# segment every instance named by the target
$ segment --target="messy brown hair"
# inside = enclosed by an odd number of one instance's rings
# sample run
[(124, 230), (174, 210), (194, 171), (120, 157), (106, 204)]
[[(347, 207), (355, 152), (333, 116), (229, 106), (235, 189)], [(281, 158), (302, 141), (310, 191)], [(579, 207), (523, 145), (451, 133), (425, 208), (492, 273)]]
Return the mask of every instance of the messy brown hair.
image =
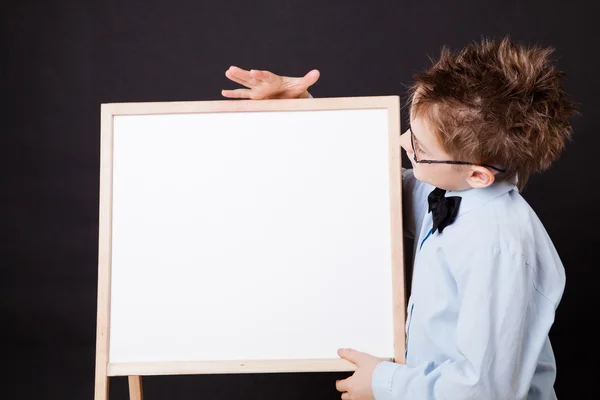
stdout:
[(518, 188), (523, 189), (530, 175), (548, 168), (563, 149), (572, 132), (569, 118), (578, 112), (576, 106), (568, 97), (562, 86), (563, 73), (552, 64), (549, 57), (555, 49), (534, 46), (530, 47), (515, 44), (508, 36), (499, 41), (487, 39), (472, 43), (456, 53), (444, 47), (439, 58), (424, 72), (414, 76), (415, 80), (410, 89), (411, 115), (425, 116), (434, 128), (441, 144), (447, 153), (457, 160), (498, 166), (506, 171), (496, 176), (497, 181), (518, 179)]

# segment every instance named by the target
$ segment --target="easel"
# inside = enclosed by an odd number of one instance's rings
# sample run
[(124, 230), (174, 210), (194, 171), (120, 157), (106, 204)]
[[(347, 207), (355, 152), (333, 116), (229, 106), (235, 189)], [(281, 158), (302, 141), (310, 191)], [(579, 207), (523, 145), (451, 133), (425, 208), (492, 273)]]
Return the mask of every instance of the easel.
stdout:
[(129, 376), (128, 379), (130, 398), (130, 400), (143, 400), (142, 377), (140, 376)]
[[(205, 360), (178, 361), (182, 356), (155, 362), (137, 361), (134, 357), (121, 361), (109, 352), (118, 350), (117, 333), (110, 339), (111, 307), (119, 304), (111, 299), (111, 270), (113, 266), (112, 212), (113, 208), (113, 131), (114, 117), (129, 116), (256, 112), (266, 116), (278, 112), (313, 111), (386, 110), (383, 132), (389, 141), (389, 152), (391, 240), (392, 245), (391, 290), (392, 327), (393, 349), (389, 348), (384, 352), (393, 356), (388, 360), (404, 363), (405, 332), (404, 328), (406, 303), (403, 264), (401, 206), (401, 175), (399, 134), (399, 99), (395, 96), (378, 97), (296, 100), (235, 101), (103, 104), (101, 112), (101, 140), (98, 275), (95, 400), (109, 400), (109, 378), (119, 376), (128, 378), (130, 400), (143, 400), (142, 376), (241, 373), (325, 372), (353, 371), (356, 367), (347, 361), (322, 351), (320, 358), (281, 358), (263, 359), (254, 355), (238, 360), (231, 360), (231, 356), (222, 358), (218, 356)], [(120, 342), (127, 350), (135, 340), (134, 336)], [(129, 275), (134, 287), (140, 272)], [(139, 308), (133, 308), (129, 316), (137, 315)], [(131, 294), (121, 286), (121, 294)], [(113, 288), (113, 298), (119, 292)], [(135, 132), (145, 132), (144, 128)], [(126, 318), (120, 321), (131, 321)]]

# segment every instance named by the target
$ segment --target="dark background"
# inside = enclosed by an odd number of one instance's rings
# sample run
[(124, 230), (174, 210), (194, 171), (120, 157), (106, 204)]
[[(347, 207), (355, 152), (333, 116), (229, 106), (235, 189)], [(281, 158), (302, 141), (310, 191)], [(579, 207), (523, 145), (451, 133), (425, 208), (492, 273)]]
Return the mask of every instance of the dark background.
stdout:
[[(121, 1), (17, 1), (0, 6), (1, 20), (0, 79), (2, 98), (2, 197), (3, 225), (1, 284), (2, 360), (9, 370), (0, 389), (0, 397), (10, 399), (92, 399), (94, 386), (98, 216), (100, 104), (106, 102), (204, 100), (221, 99), (220, 89), (239, 87), (223, 76), (229, 65), (271, 70), (280, 74), (298, 76), (318, 67), (322, 78), (310, 91), (317, 97), (329, 97), (398, 94), (402, 102), (412, 75), (429, 64), (428, 56), (435, 57), (444, 43), (455, 49), (483, 36), (499, 38), (509, 33), (516, 41), (555, 47), (558, 67), (567, 73), (566, 89), (580, 105), (582, 115), (573, 120), (575, 133), (573, 142), (549, 171), (533, 178), (523, 194), (545, 224), (567, 269), (567, 286), (551, 335), (558, 363), (557, 393), (560, 399), (595, 398), (598, 372), (597, 330), (591, 325), (598, 322), (597, 278), (598, 208), (598, 125), (593, 115), (599, 107), (598, 5), (593, 1), (529, 1), (509, 0), (479, 1), (348, 1), (332, 0), (226, 1)], [(339, 399), (333, 383), (345, 373), (145, 377), (146, 399)], [(111, 399), (127, 399), (126, 378), (111, 378)]]

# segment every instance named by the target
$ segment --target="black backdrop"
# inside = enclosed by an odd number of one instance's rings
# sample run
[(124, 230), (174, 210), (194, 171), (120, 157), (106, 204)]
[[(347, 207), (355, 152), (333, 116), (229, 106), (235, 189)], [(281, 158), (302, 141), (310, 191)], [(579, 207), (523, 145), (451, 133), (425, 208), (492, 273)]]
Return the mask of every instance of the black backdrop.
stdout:
[[(203, 1), (22, 1), (0, 6), (2, 24), (0, 70), (2, 105), (2, 200), (3, 222), (1, 296), (3, 351), (9, 379), (0, 388), (0, 398), (89, 399), (93, 397), (97, 263), (99, 132), (100, 103), (107, 102), (198, 100), (220, 99), (220, 89), (239, 87), (226, 79), (223, 72), (232, 64), (247, 68), (262, 68), (288, 75), (299, 75), (317, 67), (323, 76), (311, 91), (318, 97), (400, 94), (402, 102), (413, 73), (425, 67), (444, 43), (455, 48), (482, 37), (510, 35), (517, 41), (554, 46), (559, 67), (567, 73), (567, 89), (581, 105), (582, 116), (574, 119), (575, 139), (555, 165), (546, 173), (533, 178), (524, 195), (545, 223), (567, 269), (567, 288), (551, 334), (559, 368), (556, 388), (560, 399), (593, 398), (598, 372), (596, 342), (597, 332), (591, 325), (598, 322), (596, 233), (597, 215), (597, 149), (600, 143), (594, 111), (600, 107), (599, 57), (597, 52), (599, 7), (595, 1), (531, 1), (509, 0), (479, 1), (343, 1), (339, 0)], [(333, 382), (344, 374), (296, 374), (151, 377), (145, 379), (146, 399), (339, 399)], [(126, 378), (111, 378), (111, 399), (127, 398)]]

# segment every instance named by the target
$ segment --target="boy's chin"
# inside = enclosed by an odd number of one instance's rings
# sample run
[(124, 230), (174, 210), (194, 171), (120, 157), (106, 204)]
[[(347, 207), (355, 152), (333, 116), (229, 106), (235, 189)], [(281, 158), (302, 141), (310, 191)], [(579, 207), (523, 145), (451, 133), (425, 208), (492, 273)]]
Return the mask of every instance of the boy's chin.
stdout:
[(415, 178), (417, 180), (438, 188), (446, 190), (451, 190), (453, 189), (446, 187), (449, 185), (447, 185), (442, 182), (436, 182), (435, 180), (427, 179), (427, 177), (422, 177), (417, 173), (413, 170), (413, 174)]
[(414, 163), (413, 165), (413, 175), (415, 178), (416, 179), (422, 182), (435, 186), (435, 183), (430, 182), (430, 180), (425, 177), (421, 176), (420, 172), (417, 167), (416, 169)]

